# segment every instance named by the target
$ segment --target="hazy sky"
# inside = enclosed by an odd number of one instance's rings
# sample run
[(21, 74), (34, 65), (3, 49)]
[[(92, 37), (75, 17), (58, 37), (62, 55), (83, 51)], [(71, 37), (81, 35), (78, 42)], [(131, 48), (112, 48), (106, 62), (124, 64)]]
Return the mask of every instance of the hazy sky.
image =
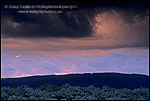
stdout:
[[(73, 3), (74, 5), (78, 5), (78, 8), (74, 10), (65, 10), (60, 14), (22, 14), (16, 13), (16, 10), (5, 9), (3, 5), (20, 5), (20, 3), (16, 4), (16, 2), (2, 2), (1, 27), (1, 77), (16, 77), (32, 75), (42, 75), (74, 73), (79, 73), (110, 72), (135, 73), (149, 75), (149, 8), (148, 1), (144, 0), (132, 2), (126, 2), (108, 1), (91, 2), (85, 5), (83, 2)], [(44, 3), (32, 3), (32, 5), (40, 4)], [(26, 4), (31, 4), (30, 2), (26, 2)], [(53, 2), (49, 2), (45, 4), (50, 4)]]

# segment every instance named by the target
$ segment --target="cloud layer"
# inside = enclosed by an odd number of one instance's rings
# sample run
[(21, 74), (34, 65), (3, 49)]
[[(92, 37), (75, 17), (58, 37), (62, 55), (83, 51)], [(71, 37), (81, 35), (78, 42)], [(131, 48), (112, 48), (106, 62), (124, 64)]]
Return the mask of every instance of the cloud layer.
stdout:
[(135, 73), (149, 75), (149, 62), (148, 51), (150, 50), (144, 49), (136, 49), (131, 48), (133, 49), (121, 49), (115, 50), (111, 52), (110, 51), (106, 51), (107, 54), (99, 56), (89, 56), (83, 57), (75, 55), (71, 55), (69, 54), (65, 56), (47, 56), (41, 55), (43, 56), (33, 55), (28, 56), (25, 54), (26, 55), (16, 54), (2, 54), (2, 58), (1, 71), (2, 72), (1, 76), (4, 77), (20, 77), (32, 75), (45, 75), (56, 74), (77, 73), (86, 73), (105, 72), (111, 72), (130, 73)]

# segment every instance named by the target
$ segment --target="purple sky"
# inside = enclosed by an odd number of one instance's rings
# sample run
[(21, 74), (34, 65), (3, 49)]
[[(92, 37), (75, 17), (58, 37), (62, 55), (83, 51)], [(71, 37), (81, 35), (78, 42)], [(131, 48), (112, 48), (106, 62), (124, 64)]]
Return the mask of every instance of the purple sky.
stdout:
[(18, 77), (36, 75), (47, 75), (54, 74), (59, 75), (57, 74), (76, 73), (82, 73), (107, 72), (111, 72), (130, 73), (135, 73), (149, 75), (149, 59), (148, 54), (149, 56), (149, 51), (148, 49), (136, 48), (127, 48), (123, 49), (118, 49), (110, 50), (113, 52), (108, 52), (108, 53), (104, 55), (90, 56), (77, 56), (72, 54), (61, 56), (50, 56), (42, 55), (42, 56), (18, 54), (2, 54), (1, 59), (1, 68), (2, 74), (1, 72), (1, 77)]
[[(113, 3), (111, 7), (106, 3), (103, 7), (101, 3), (98, 4), (102, 6), (90, 6), (85, 4), (83, 8), (78, 8), (78, 10), (72, 11), (68, 10), (60, 14), (19, 14), (14, 11), (16, 10), (11, 10), (3, 8), (4, 5), (8, 5), (6, 1), (2, 6), (1, 23), (1, 51), (1, 78), (15, 77), (19, 77), (33, 75), (48, 75), (53, 74), (60, 75), (58, 74), (79, 73), (111, 72), (130, 73), (142, 74), (149, 75), (149, 9), (145, 1), (139, 1), (143, 3), (135, 2), (135, 6), (133, 6), (133, 3), (125, 4), (119, 3), (123, 6), (118, 6)], [(88, 7), (92, 7), (89, 11)]]

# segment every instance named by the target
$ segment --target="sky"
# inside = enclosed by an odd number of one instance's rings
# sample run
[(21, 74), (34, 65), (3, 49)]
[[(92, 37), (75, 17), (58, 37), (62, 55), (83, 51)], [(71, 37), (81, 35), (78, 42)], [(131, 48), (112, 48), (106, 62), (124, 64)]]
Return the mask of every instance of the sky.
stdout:
[[(39, 75), (61, 75), (73, 73), (94, 73), (111, 72), (115, 72), (131, 74), (131, 73), (149, 75), (149, 8), (149, 4), (147, 0), (133, 0), (124, 2), (112, 0), (112, 1), (106, 0), (108, 1), (88, 1), (88, 3), (81, 2), (35, 2), (11, 2), (13, 1), (2, 2), (1, 11), (2, 11), (1, 16), (1, 78), (12, 78), (28, 76)], [(78, 8), (70, 9), (63, 9), (61, 13), (37, 14), (17, 13), (18, 9), (12, 8), (5, 8), (6, 6), (10, 7), (10, 5), (14, 7), (20, 5), (76, 5)], [(59, 9), (49, 9), (52, 10), (61, 10)]]

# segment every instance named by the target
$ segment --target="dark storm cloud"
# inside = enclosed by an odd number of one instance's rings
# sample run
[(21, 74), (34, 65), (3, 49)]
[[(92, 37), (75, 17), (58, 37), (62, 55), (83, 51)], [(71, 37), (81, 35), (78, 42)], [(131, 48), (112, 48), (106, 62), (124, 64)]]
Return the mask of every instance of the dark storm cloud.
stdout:
[[(2, 32), (2, 37), (25, 37), (30, 38), (30, 37), (34, 38), (45, 37), (67, 37), (71, 38), (86, 37), (92, 36), (94, 31), (93, 30), (93, 26), (95, 23), (95, 19), (94, 19), (96, 15), (105, 12), (110, 12), (110, 14), (112, 10), (115, 10), (121, 13), (122, 17), (126, 22), (130, 23), (134, 23), (133, 19), (132, 18), (136, 15), (138, 14), (140, 19), (144, 19), (147, 14), (146, 9), (148, 9), (148, 1), (136, 1), (134, 0), (130, 2), (129, 1), (125, 2), (118, 2), (114, 0), (115, 1), (110, 1), (106, 2), (102, 1), (103, 2), (98, 1), (90, 2), (84, 3), (86, 2), (77, 2), (77, 5), (80, 7), (76, 10), (72, 11), (64, 11), (64, 13), (60, 14), (19, 14), (14, 10), (6, 10), (2, 7), (2, 21), (1, 26), (2, 24), (2, 29), (1, 34)], [(14, 3), (13, 1), (14, 5), (16, 2)], [(6, 3), (2, 4), (5, 5), (5, 4)]]
[[(20, 16), (20, 18), (22, 18), (22, 22), (21, 20), (17, 18), (18, 16), (15, 17), (5, 18), (2, 19), (4, 23), (2, 23), (2, 34), (3, 32), (6, 37), (81, 37), (90, 36), (90, 34), (92, 31), (92, 26), (90, 26), (90, 24), (86, 15), (85, 12), (82, 11), (78, 12), (74, 12), (76, 13), (69, 12), (65, 12), (62, 14), (61, 15), (57, 14), (38, 15), (24, 15), (26, 16), (25, 18)], [(15, 22), (18, 26), (16, 27), (12, 26)], [(23, 20), (24, 19), (26, 19), (26, 20)], [(28, 21), (27, 19), (29, 19)], [(14, 18), (16, 19), (13, 19)]]

